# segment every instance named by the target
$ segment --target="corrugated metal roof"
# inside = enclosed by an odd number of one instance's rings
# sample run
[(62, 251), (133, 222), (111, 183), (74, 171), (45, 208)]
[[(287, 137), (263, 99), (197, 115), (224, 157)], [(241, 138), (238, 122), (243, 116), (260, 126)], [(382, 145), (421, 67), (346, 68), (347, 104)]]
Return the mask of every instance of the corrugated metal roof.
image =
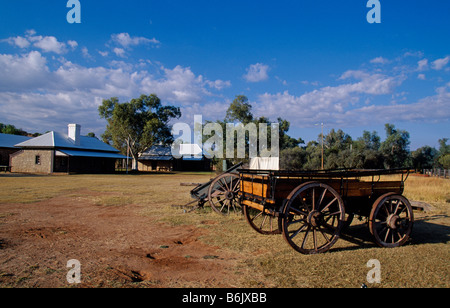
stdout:
[(142, 156), (137, 160), (144, 161), (154, 160), (163, 161), (169, 161), (175, 159), (171, 156), (157, 156), (151, 155), (153, 156)]
[(0, 133), (0, 148), (15, 148), (14, 146), (18, 143), (26, 141), (32, 139), (31, 137), (17, 135), (3, 134)]
[(15, 145), (16, 147), (29, 148), (63, 148), (83, 150), (89, 150), (111, 152), (119, 152), (118, 150), (111, 146), (93, 137), (81, 136), (80, 145), (78, 146), (74, 144), (73, 140), (68, 137), (68, 135), (51, 131), (53, 132), (48, 133), (32, 139), (19, 143)]
[(126, 159), (127, 157), (123, 155), (115, 153), (98, 152), (92, 151), (87, 151), (67, 150), (64, 149), (59, 151), (72, 157), (92, 157), (105, 158)]
[[(169, 146), (156, 145), (158, 146), (153, 146), (151, 147), (141, 154), (138, 160), (144, 161), (153, 160), (166, 160), (164, 161), (172, 160), (176, 159), (174, 155), (172, 153), (172, 148)], [(201, 161), (207, 159), (204, 155), (200, 155), (202, 156), (198, 157), (194, 155), (184, 155), (180, 157), (180, 158), (185, 161)], [(173, 153), (176, 154), (178, 153)]]
[(156, 145), (149, 148), (140, 155), (142, 156), (172, 156), (172, 151), (170, 146), (169, 146)]

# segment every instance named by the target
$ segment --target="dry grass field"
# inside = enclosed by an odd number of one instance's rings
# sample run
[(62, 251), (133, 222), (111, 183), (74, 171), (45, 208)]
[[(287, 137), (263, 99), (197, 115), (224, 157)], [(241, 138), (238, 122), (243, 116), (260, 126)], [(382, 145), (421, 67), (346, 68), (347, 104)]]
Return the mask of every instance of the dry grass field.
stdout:
[[(369, 287), (450, 287), (450, 247), (449, 243), (450, 225), (450, 180), (410, 176), (406, 183), (405, 196), (411, 200), (427, 202), (434, 208), (430, 213), (416, 212), (414, 228), (411, 241), (403, 247), (391, 249), (379, 248), (373, 244), (365, 222), (355, 218), (347, 233), (327, 253), (308, 256), (297, 253), (284, 241), (281, 235), (261, 235), (252, 230), (241, 215), (223, 217), (216, 214), (208, 207), (189, 213), (174, 205), (181, 205), (191, 201), (189, 193), (192, 187), (179, 185), (183, 182), (207, 182), (213, 174), (172, 174), (120, 175), (26, 176), (0, 175), (0, 287), (247, 287), (263, 288), (276, 287), (359, 287), (364, 283)], [(67, 261), (71, 259), (77, 259), (81, 262), (82, 284), (70, 285), (66, 279)], [(381, 265), (381, 284), (371, 284), (366, 281), (369, 259), (378, 259)]]

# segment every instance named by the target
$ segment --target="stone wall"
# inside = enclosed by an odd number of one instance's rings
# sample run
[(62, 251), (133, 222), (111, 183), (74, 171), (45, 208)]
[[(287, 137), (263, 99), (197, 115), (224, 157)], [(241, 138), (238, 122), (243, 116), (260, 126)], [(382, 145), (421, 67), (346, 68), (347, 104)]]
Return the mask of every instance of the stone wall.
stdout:
[[(24, 173), (51, 174), (53, 171), (54, 151), (52, 150), (38, 149), (34, 150), (27, 149), (15, 153), (10, 156), (11, 172)], [(39, 159), (36, 158), (39, 157)]]

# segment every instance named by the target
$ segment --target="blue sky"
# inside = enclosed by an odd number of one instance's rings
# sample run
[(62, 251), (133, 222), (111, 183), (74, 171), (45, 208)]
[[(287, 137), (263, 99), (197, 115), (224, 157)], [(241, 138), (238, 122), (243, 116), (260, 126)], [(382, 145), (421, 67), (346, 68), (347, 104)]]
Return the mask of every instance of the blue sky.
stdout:
[(417, 1), (381, 0), (381, 24), (369, 24), (365, 16), (369, 11), (366, 0), (322, 1), (214, 1), (161, 1), (141, 0), (119, 1), (81, 0), (81, 24), (69, 24), (66, 19), (67, 1), (2, 0), (0, 4), (0, 122), (9, 123), (31, 132), (52, 130), (65, 131), (68, 123), (80, 123), (84, 134), (93, 131), (99, 136), (105, 128), (105, 122), (98, 117), (97, 109), (102, 100), (117, 95), (123, 102), (143, 94), (156, 93), (165, 103), (181, 107), (184, 122), (192, 123), (194, 114), (200, 114), (207, 120), (223, 119), (227, 108), (236, 95), (246, 95), (253, 107), (253, 114), (276, 120), (279, 116), (291, 122), (290, 136), (316, 141), (320, 129), (319, 123), (325, 123), (325, 133), (332, 128), (344, 130), (356, 139), (365, 130), (376, 131), (384, 139), (384, 123), (391, 123), (411, 133), (411, 150), (424, 145), (437, 146), (438, 139), (450, 136), (450, 2), (445, 0)]

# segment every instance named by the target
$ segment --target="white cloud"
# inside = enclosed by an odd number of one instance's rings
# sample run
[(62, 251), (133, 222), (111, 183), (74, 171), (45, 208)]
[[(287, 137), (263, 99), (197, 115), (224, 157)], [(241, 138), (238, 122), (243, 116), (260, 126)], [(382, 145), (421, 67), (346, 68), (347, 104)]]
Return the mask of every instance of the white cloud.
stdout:
[(449, 86), (437, 88), (436, 95), (426, 97), (414, 103), (408, 103), (388, 105), (372, 105), (347, 111), (341, 114), (336, 115), (336, 122), (347, 123), (350, 119), (354, 125), (364, 125), (367, 123), (380, 124), (389, 122), (406, 121), (427, 121), (448, 120), (450, 117), (450, 97)]
[(107, 51), (98, 51), (99, 54), (103, 57), (105, 57), (109, 55), (109, 52)]
[[(300, 96), (295, 96), (286, 91), (282, 93), (272, 94), (267, 93), (260, 95), (254, 109), (257, 116), (277, 115), (289, 120), (294, 125), (298, 127), (309, 126), (319, 122), (327, 122), (340, 121), (340, 114), (344, 114), (348, 110), (352, 110), (357, 104), (363, 96), (371, 95), (374, 96), (383, 95), (392, 93), (396, 87), (402, 83), (404, 77), (392, 77), (381, 74), (370, 74), (363, 71), (350, 70), (345, 72), (338, 80), (356, 79), (357, 82), (343, 84), (336, 86), (327, 86), (304, 94)], [(345, 123), (351, 123), (356, 120), (349, 117)]]
[(320, 84), (320, 82), (318, 81), (312, 81), (304, 80), (299, 82), (304, 85), (306, 85), (319, 86)]
[(428, 69), (428, 59), (423, 59), (419, 61), (418, 62), (418, 66), (417, 70), (420, 71), (424, 71), (424, 70)]
[(421, 80), (426, 80), (426, 78), (425, 74), (418, 74), (417, 78)]
[(69, 40), (67, 43), (59, 42), (56, 37), (52, 36), (46, 36), (36, 35), (36, 30), (27, 30), (24, 38), (20, 36), (7, 38), (2, 40), (2, 41), (23, 49), (32, 46), (38, 48), (43, 52), (49, 53), (52, 52), (58, 54), (63, 54), (67, 52), (67, 44), (74, 50), (78, 45), (77, 41)]
[(71, 50), (77, 49), (75, 48), (79, 45), (78, 44), (76, 41), (70, 40), (66, 43), (73, 49)]
[(146, 93), (156, 93), (170, 102), (177, 102), (183, 104), (189, 104), (196, 101), (198, 103), (204, 101), (204, 97), (213, 95), (205, 87), (205, 85), (211, 86), (216, 84), (223, 84), (223, 81), (214, 81), (204, 80), (203, 75), (196, 76), (189, 67), (186, 68), (179, 65), (172, 69), (162, 68), (164, 74), (162, 78), (156, 79), (149, 75), (142, 82), (142, 86)]
[[(156, 93), (163, 102), (181, 106), (184, 113), (201, 112), (206, 115), (213, 115), (225, 108), (218, 103), (214, 103), (214, 108), (206, 104), (212, 97), (219, 96), (212, 91), (218, 91), (231, 85), (231, 81), (215, 80), (208, 80), (201, 75), (197, 75), (188, 67), (177, 66), (172, 69), (162, 67), (153, 71), (141, 70), (142, 66), (120, 61), (112, 61), (109, 67), (87, 67), (73, 63), (63, 58), (46, 57), (37, 51), (32, 51), (27, 54), (18, 55), (0, 54), (0, 110), (7, 110), (7, 113), (2, 113), (2, 121), (19, 125), (25, 129), (29, 126), (32, 131), (53, 130), (66, 125), (70, 122), (77, 121), (84, 127), (92, 127), (91, 131), (101, 132), (105, 128), (105, 123), (99, 119), (97, 109), (102, 100), (114, 96), (126, 101), (142, 94)], [(56, 70), (49, 69), (59, 62), (59, 66)], [(156, 69), (152, 64), (151, 68)]]
[(231, 83), (230, 81), (216, 80), (214, 81), (206, 81), (206, 83), (210, 88), (214, 88), (218, 90), (222, 90), (222, 89), (231, 87)]
[(125, 56), (125, 50), (122, 48), (117, 48), (117, 47), (113, 49), (113, 52), (118, 56), (124, 58)]
[(0, 54), (0, 91), (16, 91), (25, 90), (30, 88), (35, 89), (44, 87), (48, 81), (50, 74), (47, 66), (47, 62), (46, 58), (42, 56), (40, 52), (36, 51), (31, 51), (30, 53), (21, 55), (16, 55)]
[(266, 80), (269, 78), (268, 74), (269, 66), (261, 63), (256, 63), (247, 68), (247, 72), (248, 73), (243, 76), (246, 81), (251, 82), (258, 82)]
[(111, 37), (112, 41), (120, 45), (125, 48), (128, 48), (132, 46), (136, 46), (142, 44), (155, 44), (159, 46), (160, 42), (154, 38), (150, 39), (143, 37), (132, 37), (127, 33), (118, 33), (120, 34), (115, 34), (111, 35)]
[(92, 54), (91, 56), (87, 47), (83, 47), (82, 49), (82, 53), (83, 57), (89, 60), (93, 60), (94, 58), (93, 59)]
[(66, 44), (64, 43), (59, 42), (55, 37), (51, 36), (30, 36), (32, 37), (28, 37), (29, 41), (34, 42), (33, 46), (34, 46), (41, 49), (42, 51), (47, 52), (53, 52), (58, 54), (62, 54), (68, 51), (66, 49)]
[(10, 44), (11, 45), (21, 48), (28, 48), (30, 45), (30, 43), (26, 38), (19, 36), (15, 37), (11, 37), (6, 39), (1, 40), (2, 42), (6, 42)]
[(379, 95), (391, 93), (395, 87), (399, 85), (404, 79), (400, 77), (392, 77), (381, 74), (371, 74), (361, 71), (349, 70), (344, 73), (340, 78), (342, 80), (353, 78), (362, 80), (360, 82), (352, 84), (348, 84), (336, 87), (326, 87), (333, 89), (339, 89), (339, 92), (350, 94), (353, 93), (363, 93), (375, 95)]
[(426, 97), (416, 102), (412, 103), (380, 104), (365, 104), (359, 107), (358, 105), (346, 104), (341, 98), (345, 96), (334, 96), (333, 92), (339, 92), (338, 89), (322, 89), (318, 91), (314, 91), (298, 97), (291, 95), (287, 92), (272, 95), (267, 93), (260, 96), (257, 103), (255, 103), (257, 115), (268, 115), (275, 114), (289, 120), (294, 127), (310, 127), (317, 123), (324, 122), (331, 126), (335, 125), (343, 127), (348, 126), (366, 126), (369, 122), (373, 125), (401, 121), (429, 121), (448, 120), (450, 117), (450, 83), (445, 86), (438, 88), (435, 95)]
[(371, 60), (370, 59), (370, 63), (375, 64), (385, 64), (389, 63), (389, 60), (380, 56), (380, 57), (375, 58)]
[(432, 68), (436, 70), (440, 70), (444, 68), (448, 63), (450, 60), (450, 56), (446, 56), (445, 58), (438, 59), (432, 62)]

